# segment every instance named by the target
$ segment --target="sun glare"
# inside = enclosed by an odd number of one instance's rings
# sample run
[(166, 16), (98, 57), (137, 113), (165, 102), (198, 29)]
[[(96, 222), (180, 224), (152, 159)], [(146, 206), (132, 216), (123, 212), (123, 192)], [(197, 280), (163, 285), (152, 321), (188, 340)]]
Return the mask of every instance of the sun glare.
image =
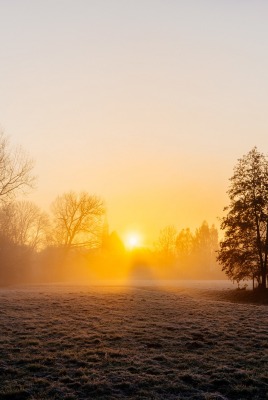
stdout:
[(127, 248), (130, 250), (131, 250), (140, 246), (141, 244), (141, 236), (137, 233), (129, 233), (126, 237), (125, 243)]

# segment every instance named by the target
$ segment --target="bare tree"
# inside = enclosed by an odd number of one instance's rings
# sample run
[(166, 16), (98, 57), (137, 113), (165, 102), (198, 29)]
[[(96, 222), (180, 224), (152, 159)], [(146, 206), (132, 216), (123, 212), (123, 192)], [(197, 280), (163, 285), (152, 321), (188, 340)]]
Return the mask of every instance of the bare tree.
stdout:
[(200, 266), (200, 270), (203, 269), (204, 274), (218, 270), (217, 269), (217, 251), (219, 246), (218, 241), (218, 232), (214, 225), (210, 227), (207, 221), (203, 221), (200, 227), (197, 229), (193, 238), (193, 255), (195, 259), (195, 263), (198, 263)]
[(54, 218), (53, 235), (54, 242), (58, 245), (63, 246), (66, 252), (73, 248), (95, 248), (100, 246), (103, 230), (103, 219), (105, 212), (103, 201), (99, 197), (90, 195), (86, 192), (82, 192), (79, 194), (71, 191), (58, 197), (51, 206)]
[(35, 178), (32, 174), (33, 162), (21, 148), (19, 147), (15, 149), (10, 148), (8, 140), (6, 136), (1, 132), (0, 135), (0, 202), (4, 202), (8, 201), (13, 200), (16, 194), (20, 192), (24, 193), (29, 189), (33, 188), (35, 180)]
[(23, 201), (25, 202), (16, 202), (4, 203), (0, 209), (0, 285), (9, 283), (22, 282), (27, 282), (33, 278), (36, 273), (36, 259), (37, 251), (42, 249), (46, 243), (46, 235), (48, 224), (48, 218), (34, 203)]
[(17, 201), (19, 202), (8, 203), (3, 205), (0, 210), (0, 231), (1, 237), (5, 237), (15, 245), (26, 248), (30, 250), (38, 250), (45, 245), (49, 223), (47, 214), (41, 211), (40, 208), (33, 203), (28, 201)]
[(160, 232), (158, 240), (156, 244), (156, 247), (159, 253), (161, 253), (164, 257), (169, 258), (175, 256), (176, 240), (177, 236), (177, 232), (176, 228), (172, 225), (169, 225), (162, 229)]
[(176, 240), (176, 250), (178, 257), (180, 261), (185, 261), (185, 259), (189, 258), (193, 251), (193, 243), (194, 237), (189, 228), (185, 228), (187, 229), (182, 229), (178, 234)]

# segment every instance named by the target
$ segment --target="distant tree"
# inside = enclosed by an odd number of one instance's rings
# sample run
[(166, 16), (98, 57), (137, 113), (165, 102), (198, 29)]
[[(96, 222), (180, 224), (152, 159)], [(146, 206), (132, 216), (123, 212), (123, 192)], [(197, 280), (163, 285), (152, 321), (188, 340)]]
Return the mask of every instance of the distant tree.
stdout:
[(176, 250), (179, 260), (184, 261), (192, 254), (193, 246), (193, 235), (188, 227), (187, 229), (182, 229), (178, 234), (176, 238)]
[(71, 191), (60, 196), (54, 201), (51, 207), (54, 219), (53, 232), (53, 240), (56, 245), (63, 247), (65, 253), (68, 253), (71, 249), (84, 248), (90, 249), (102, 246), (101, 245), (103, 233), (103, 219), (105, 212), (103, 201), (99, 197), (83, 192), (79, 194)]
[(220, 243), (220, 249), (218, 255), (218, 260), (222, 266), (228, 277), (238, 282), (241, 280), (256, 277), (263, 289), (266, 288), (268, 250), (268, 163), (267, 158), (254, 147), (251, 151), (240, 159), (234, 169), (234, 173), (230, 180), (231, 184), (228, 193), (230, 201), (229, 206), (225, 208), (227, 215), (222, 218), (221, 227), (224, 231), (224, 238)]
[(195, 256), (198, 260), (198, 263), (202, 265), (202, 267), (211, 272), (215, 269), (216, 263), (216, 252), (218, 249), (218, 232), (214, 225), (210, 227), (205, 220), (198, 229), (197, 229), (193, 238), (193, 252)]
[(0, 134), (0, 202), (6, 202), (14, 199), (15, 195), (21, 192), (24, 192), (33, 187), (35, 179), (32, 174), (33, 165), (33, 161), (29, 159), (25, 152), (20, 148), (13, 149), (9, 147), (9, 143), (7, 139), (2, 132)]
[(175, 255), (176, 244), (177, 232), (176, 228), (172, 225), (170, 225), (163, 228), (160, 232), (159, 237), (155, 245), (157, 250), (165, 260), (169, 260), (173, 258)]
[(116, 231), (112, 231), (111, 233), (106, 236), (104, 241), (103, 242), (102, 247), (103, 251), (105, 251), (108, 253), (116, 255), (116, 254), (120, 255), (124, 255), (125, 251), (125, 247), (123, 242)]
[(49, 220), (47, 214), (41, 211), (39, 207), (33, 203), (28, 201), (19, 201), (5, 204), (0, 209), (0, 228), (1, 236), (5, 236), (16, 245), (21, 246), (25, 246), (32, 250), (38, 250), (45, 245)]
[(15, 282), (21, 282), (26, 281), (31, 278), (33, 262), (34, 262), (36, 251), (44, 247), (46, 240), (46, 233), (48, 225), (48, 216), (40, 210), (35, 204), (25, 201), (4, 204), (0, 209), (0, 284)]

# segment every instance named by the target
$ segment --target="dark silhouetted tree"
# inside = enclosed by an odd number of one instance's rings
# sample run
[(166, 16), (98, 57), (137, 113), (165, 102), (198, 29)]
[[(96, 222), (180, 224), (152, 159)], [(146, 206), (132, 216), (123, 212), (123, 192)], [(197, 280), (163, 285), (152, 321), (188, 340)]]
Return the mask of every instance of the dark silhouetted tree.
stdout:
[(229, 278), (238, 282), (244, 279), (256, 277), (262, 288), (266, 289), (268, 246), (268, 162), (266, 157), (255, 148), (254, 148), (240, 159), (235, 167), (228, 193), (230, 201), (229, 206), (225, 208), (227, 215), (222, 218), (221, 228), (224, 230), (224, 238), (220, 243), (220, 249), (218, 255), (218, 260)]
[(54, 219), (53, 232), (53, 239), (55, 244), (62, 247), (66, 254), (72, 249), (76, 249), (80, 248), (89, 249), (100, 247), (102, 242), (104, 218), (105, 210), (103, 202), (99, 197), (83, 192), (79, 194), (71, 191), (60, 196), (55, 200), (51, 207)]

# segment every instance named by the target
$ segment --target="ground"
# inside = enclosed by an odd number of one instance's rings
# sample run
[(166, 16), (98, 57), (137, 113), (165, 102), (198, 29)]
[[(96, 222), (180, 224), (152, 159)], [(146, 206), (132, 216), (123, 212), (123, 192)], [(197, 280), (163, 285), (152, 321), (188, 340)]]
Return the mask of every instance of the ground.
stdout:
[(102, 287), (53, 285), (10, 288), (0, 290), (0, 399), (125, 399), (203, 399), (207, 400), (240, 399), (268, 399), (268, 306), (233, 302), (222, 289), (212, 290), (185, 287), (127, 286)]

